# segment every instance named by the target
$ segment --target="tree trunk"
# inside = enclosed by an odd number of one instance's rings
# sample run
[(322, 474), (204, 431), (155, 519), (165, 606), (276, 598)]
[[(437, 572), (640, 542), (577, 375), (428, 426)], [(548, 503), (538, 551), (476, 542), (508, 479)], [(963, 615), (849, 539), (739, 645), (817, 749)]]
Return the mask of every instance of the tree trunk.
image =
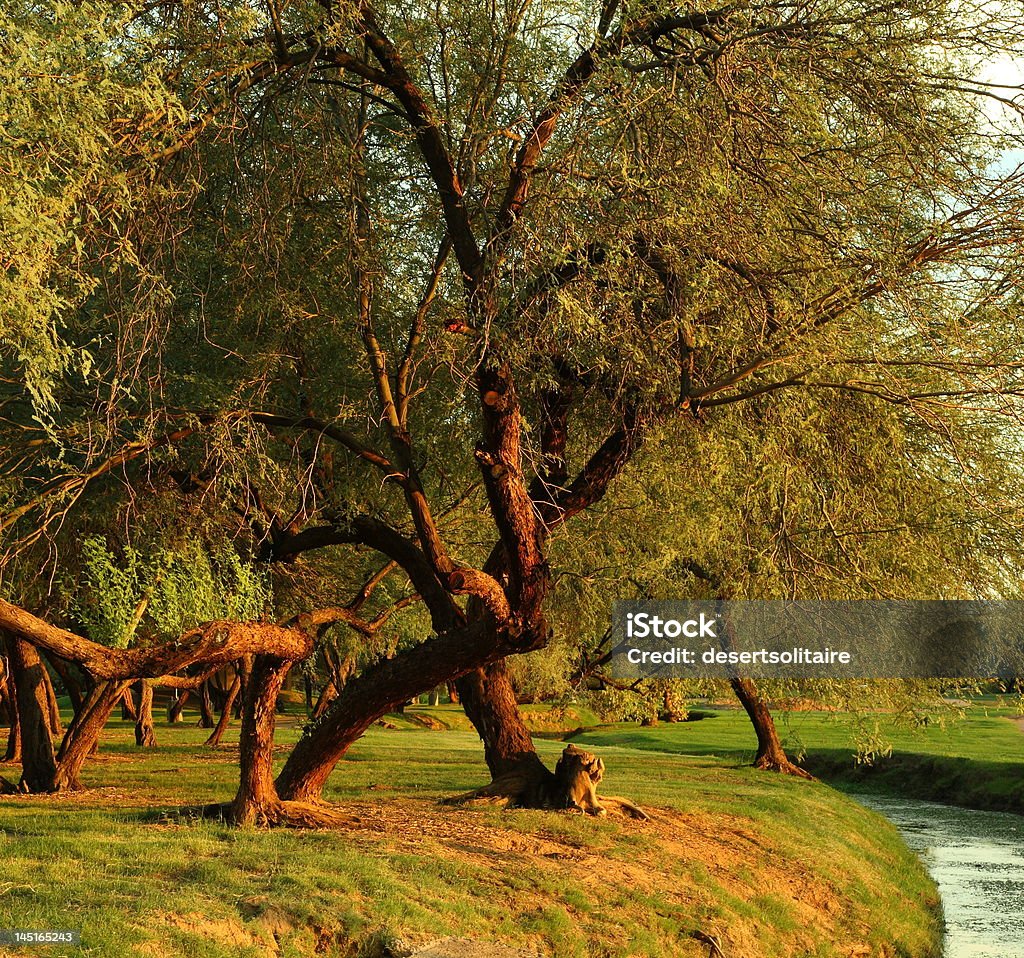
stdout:
[(139, 702), (136, 713), (135, 735), (136, 745), (140, 747), (155, 747), (156, 743), (153, 715), (153, 685), (147, 680), (142, 680), (138, 683), (139, 693)]
[(54, 655), (45, 654), (45, 659), (53, 669), (59, 677), (64, 688), (67, 692), (73, 709), (77, 713), (81, 708), (85, 699), (80, 683), (72, 673), (71, 668), (65, 661)]
[(85, 761), (93, 752), (103, 729), (122, 696), (126, 683), (120, 681), (98, 682), (86, 697), (64, 735), (57, 757), (57, 767), (51, 791), (77, 790), (81, 788), (80, 773)]
[(41, 672), (45, 690), (48, 712), (48, 722), (53, 737), (61, 736), (64, 732), (56, 694), (48, 671), (43, 664)]
[(743, 677), (733, 677), (729, 682), (752, 723), (757, 737), (758, 745), (754, 763), (755, 768), (780, 772), (810, 779), (811, 775), (791, 762), (786, 754), (778, 735), (772, 715), (766, 703), (759, 693), (753, 681)]
[(475, 669), (455, 681), (459, 698), (463, 708), (483, 742), (485, 760), (491, 775), (491, 785), (479, 790), (481, 795), (506, 797), (511, 805), (523, 807), (551, 807), (555, 790), (554, 777), (538, 756), (530, 733), (523, 720), (505, 661), (501, 659), (485, 667)]
[[(291, 753), (277, 781), (279, 793), (283, 799), (310, 801), (318, 798), (328, 777), (339, 760), (370, 725), (414, 695), (422, 693), (514, 651), (506, 637), (497, 634), (488, 623), (476, 622), (441, 633), (391, 659), (382, 660), (353, 678), (345, 685), (319, 722), (308, 727)], [(547, 637), (546, 626), (541, 619), (535, 628), (518, 636), (519, 650), (524, 652), (540, 646)]]
[(53, 734), (50, 722), (51, 712), (43, 664), (34, 646), (19, 637), (9, 637), (8, 644), (20, 722), (22, 774), (18, 789), (33, 793), (48, 792), (53, 789), (56, 772), (56, 760), (53, 747)]
[(182, 712), (184, 711), (186, 703), (191, 693), (187, 688), (180, 692), (175, 691), (173, 699), (167, 710), (167, 721), (172, 725), (176, 725), (183, 720)]
[(121, 716), (122, 720), (138, 721), (137, 708), (134, 700), (131, 685), (123, 691), (121, 702)]
[(529, 768), (541, 764), (530, 733), (522, 719), (508, 671), (503, 659), (490, 665), (472, 671), (455, 681), (462, 707), (477, 731), (484, 745), (484, 757), (493, 780), (523, 767)]
[(213, 729), (216, 725), (216, 721), (210, 688), (210, 683), (208, 679), (202, 683), (199, 690), (199, 696), (200, 717), (197, 723), (198, 727), (206, 729)]
[(230, 722), (234, 704), (241, 690), (241, 681), (240, 676), (236, 674), (225, 699), (218, 722), (205, 744), (211, 747), (219, 746), (224, 733)]
[(19, 762), (21, 758), (21, 742), (19, 714), (14, 679), (10, 671), (5, 670), (5, 673), (0, 681), (10, 722), (7, 744), (3, 762)]
[(276, 824), (280, 821), (282, 808), (273, 776), (272, 762), (277, 698), (292, 662), (258, 654), (255, 658), (246, 691), (240, 735), (239, 751), (240, 759), (240, 779), (239, 788), (230, 810), (230, 821), (240, 825), (259, 825)]

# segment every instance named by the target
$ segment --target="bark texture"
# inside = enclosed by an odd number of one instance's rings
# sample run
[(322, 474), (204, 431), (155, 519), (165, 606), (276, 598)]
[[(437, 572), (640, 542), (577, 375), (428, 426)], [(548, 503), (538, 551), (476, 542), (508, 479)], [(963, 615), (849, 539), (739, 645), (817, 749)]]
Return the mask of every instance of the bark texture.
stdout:
[(114, 709), (121, 700), (126, 684), (122, 682), (102, 682), (96, 684), (86, 697), (64, 736), (57, 757), (57, 765), (52, 783), (48, 791), (76, 790), (82, 788), (80, 774), (87, 758), (94, 753), (101, 733)]
[(539, 775), (538, 767), (543, 765), (536, 752), (531, 735), (522, 719), (506, 664), (502, 659), (486, 667), (474, 669), (455, 682), (461, 705), (483, 741), (485, 760), (493, 780), (514, 772)]
[(22, 752), (22, 775), (18, 787), (21, 791), (46, 792), (52, 789), (56, 773), (56, 758), (53, 745), (53, 732), (50, 722), (50, 706), (45, 678), (45, 669), (38, 653), (32, 644), (14, 636), (8, 643), (12, 673), (14, 678), (20, 725)]
[(237, 673), (226, 695), (219, 719), (214, 729), (206, 741), (206, 745), (212, 747), (218, 746), (231, 720), (233, 708), (242, 688), (241, 677)]
[(754, 764), (756, 768), (784, 773), (808, 779), (814, 778), (808, 772), (790, 761), (779, 738), (773, 718), (767, 704), (760, 695), (754, 682), (748, 678), (735, 677), (729, 681), (734, 691), (751, 721), (757, 737), (758, 746)]
[(153, 747), (157, 744), (155, 734), (153, 715), (153, 686), (148, 680), (142, 680), (138, 683), (139, 699), (136, 711), (135, 734), (136, 746), (141, 747)]

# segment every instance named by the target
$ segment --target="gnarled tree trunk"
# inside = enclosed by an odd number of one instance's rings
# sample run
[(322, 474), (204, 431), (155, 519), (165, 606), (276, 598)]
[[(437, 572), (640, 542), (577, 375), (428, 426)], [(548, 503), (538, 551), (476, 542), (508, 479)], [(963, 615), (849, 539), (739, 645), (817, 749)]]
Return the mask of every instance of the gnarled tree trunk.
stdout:
[(767, 704), (760, 695), (754, 682), (748, 678), (736, 676), (729, 682), (751, 721), (757, 737), (758, 746), (754, 764), (757, 768), (785, 773), (808, 779), (813, 778), (808, 772), (791, 762), (785, 752), (777, 732), (773, 718)]
[(45, 677), (45, 668), (34, 646), (20, 638), (11, 637), (8, 644), (12, 672), (14, 679), (20, 724), (22, 755), (22, 775), (19, 790), (31, 792), (46, 792), (52, 790), (56, 771), (56, 758), (54, 754), (50, 704)]
[(277, 780), (281, 798), (300, 801), (314, 801), (319, 798), (327, 779), (337, 763), (357, 739), (378, 719), (410, 698), (465, 673), (490, 659), (495, 660), (512, 651), (501, 637), (490, 634), (477, 624), (455, 628), (430, 639), (394, 658), (383, 660), (349, 681), (318, 723), (308, 727), (291, 753)]
[(224, 816), (236, 825), (321, 827), (340, 824), (345, 818), (332, 810), (298, 802), (281, 800), (273, 776), (273, 749), (277, 701), (282, 686), (293, 661), (258, 654), (253, 661), (243, 705), (240, 735), (240, 782), (235, 798), (224, 811)]
[(231, 806), (229, 817), (235, 824), (250, 825), (276, 824), (280, 818), (281, 804), (273, 778), (272, 757), (277, 697), (293, 662), (260, 655), (255, 658), (246, 691), (239, 744), (240, 764), (240, 778), (239, 789)]
[(455, 681), (462, 707), (483, 741), (485, 759), (492, 778), (492, 786), (504, 791), (511, 802), (517, 805), (533, 805), (538, 797), (543, 799), (551, 784), (552, 775), (537, 754), (531, 734), (523, 721), (505, 661), (500, 660), (485, 667), (476, 669)]
[(137, 747), (156, 747), (156, 741), (153, 716), (153, 684), (147, 680), (142, 680), (138, 683), (139, 699), (136, 711), (135, 738)]

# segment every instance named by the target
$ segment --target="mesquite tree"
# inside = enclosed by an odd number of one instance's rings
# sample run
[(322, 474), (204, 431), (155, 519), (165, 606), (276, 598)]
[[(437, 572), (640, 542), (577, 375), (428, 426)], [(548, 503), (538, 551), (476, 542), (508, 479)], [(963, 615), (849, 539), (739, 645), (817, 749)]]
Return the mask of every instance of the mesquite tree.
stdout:
[[(916, 468), (958, 477), (972, 496), (980, 449), (1013, 448), (1023, 344), (1017, 326), (1020, 178), (996, 162), (1017, 120), (981, 108), (1008, 99), (975, 79), (977, 60), (1016, 47), (1023, 25), (1007, 11), (928, 0), (886, 5), (839, 2), (749, 3), (684, 11), (660, 4), (553, 2), (448, 6), (273, 1), (268, 4), (79, 4), (69, 22), (17, 4), (4, 25), (24, 57), (8, 62), (18, 135), (3, 140), (9, 167), (34, 184), (33, 202), (51, 204), (59, 234), (24, 227), (8, 281), (21, 290), (3, 427), (19, 444), (5, 468), (11, 548), (42, 542), (103, 479), (127, 476), (135, 509), (166, 486), (240, 511), (257, 560), (283, 564), (322, 550), (327, 581), (370, 551), (399, 568), (428, 615), (432, 634), (367, 661), (302, 737), (275, 784), (282, 799), (314, 799), (348, 746), (386, 710), (450, 679), (483, 739), (489, 768), (515, 794), (537, 794), (546, 775), (517, 712), (504, 658), (548, 643), (554, 539), (577, 534), (645, 444), (661, 468), (671, 468), (680, 429), (707, 458), (745, 405), (768, 410), (750, 441), (798, 433), (841, 444), (820, 422), (770, 415), (784, 393), (829, 394), (897, 407), (933, 432), (939, 452)], [(257, 653), (245, 706), (243, 783), (270, 797), (267, 714), (288, 657), (268, 648)], [(45, 177), (36, 166), (53, 100), (70, 72), (106, 82), (74, 86), (83, 117), (51, 149), (68, 153), (99, 130), (110, 149), (86, 151), (69, 176)], [(717, 495), (720, 477), (708, 471), (670, 514)], [(350, 609), (341, 620), (372, 633), (372, 624)]]

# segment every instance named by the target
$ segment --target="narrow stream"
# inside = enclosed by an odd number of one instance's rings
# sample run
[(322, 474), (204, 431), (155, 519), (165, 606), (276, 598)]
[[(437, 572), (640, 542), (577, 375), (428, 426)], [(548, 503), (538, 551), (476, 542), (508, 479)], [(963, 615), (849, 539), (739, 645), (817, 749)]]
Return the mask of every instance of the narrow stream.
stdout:
[(857, 800), (888, 818), (898, 827), (908, 845), (920, 854), (940, 891), (946, 924), (945, 958), (1024, 958), (1024, 817), (1006, 813), (986, 812), (897, 797), (857, 794)]

